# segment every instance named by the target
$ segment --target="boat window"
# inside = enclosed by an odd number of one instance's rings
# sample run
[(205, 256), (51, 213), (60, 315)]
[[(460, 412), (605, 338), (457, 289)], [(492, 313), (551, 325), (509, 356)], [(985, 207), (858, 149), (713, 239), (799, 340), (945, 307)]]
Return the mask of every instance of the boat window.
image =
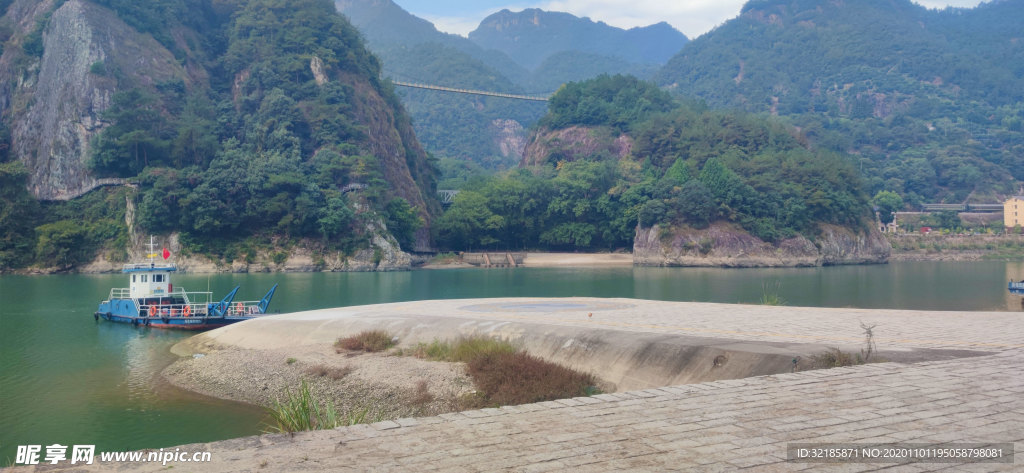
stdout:
[(163, 275), (157, 274), (159, 275), (154, 275), (154, 282), (162, 282), (163, 280)]
[(143, 274), (142, 276), (141, 274), (141, 282), (145, 283), (146, 281), (147, 283), (147, 275)]
[(132, 276), (132, 281), (133, 283), (136, 282), (136, 276), (134, 273)]

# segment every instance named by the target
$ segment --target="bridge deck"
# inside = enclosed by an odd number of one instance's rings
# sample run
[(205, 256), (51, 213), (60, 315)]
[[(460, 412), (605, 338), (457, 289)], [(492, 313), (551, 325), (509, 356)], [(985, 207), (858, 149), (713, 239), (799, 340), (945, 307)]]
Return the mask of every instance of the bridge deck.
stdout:
[(392, 83), (399, 86), (459, 93), (476, 95), (500, 97), (514, 99), (533, 101), (548, 101), (549, 97), (539, 96), (514, 94), (468, 89), (456, 88), (433, 85), (392, 80)]

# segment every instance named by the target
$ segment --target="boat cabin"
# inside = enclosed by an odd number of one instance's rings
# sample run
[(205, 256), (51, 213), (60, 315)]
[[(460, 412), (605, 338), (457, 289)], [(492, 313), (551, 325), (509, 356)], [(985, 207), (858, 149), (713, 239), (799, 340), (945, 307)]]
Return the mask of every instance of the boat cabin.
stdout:
[(175, 265), (161, 265), (159, 266), (154, 263), (143, 263), (137, 264), (126, 265), (122, 272), (130, 274), (130, 297), (135, 299), (151, 297), (165, 297), (173, 292), (173, 286), (170, 280), (170, 273), (176, 271)]

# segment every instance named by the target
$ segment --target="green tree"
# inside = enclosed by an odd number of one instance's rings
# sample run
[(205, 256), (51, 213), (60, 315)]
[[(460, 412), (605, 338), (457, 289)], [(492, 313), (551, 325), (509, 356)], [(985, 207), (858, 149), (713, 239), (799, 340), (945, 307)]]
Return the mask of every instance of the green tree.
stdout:
[(31, 261), (35, 239), (35, 225), (40, 214), (38, 202), (29, 193), (26, 187), (28, 172), (20, 161), (6, 162), (0, 161), (0, 268), (14, 268), (24, 266)]
[(87, 248), (88, 236), (87, 230), (78, 222), (70, 220), (61, 220), (56, 222), (42, 225), (36, 228), (38, 239), (36, 247), (36, 254), (37, 260), (45, 264), (65, 268), (71, 267), (84, 261), (90, 256)]
[(146, 166), (165, 163), (168, 155), (170, 129), (162, 114), (158, 97), (139, 88), (134, 88), (126, 91), (115, 93), (110, 107), (101, 116), (112, 124), (94, 139), (91, 166), (100, 175), (133, 176), (142, 171)]
[(879, 218), (882, 224), (888, 224), (892, 222), (894, 218), (894, 213), (903, 208), (903, 198), (894, 192), (888, 191), (879, 191), (871, 201), (878, 209)]
[(487, 200), (485, 196), (477, 192), (464, 190), (457, 194), (448, 210), (434, 222), (438, 237), (437, 241), (440, 246), (450, 249), (468, 249), (489, 247), (501, 242), (496, 236), (500, 234), (505, 224), (504, 219), (500, 216), (493, 213), (487, 206)]
[(424, 223), (417, 210), (413, 207), (403, 198), (393, 198), (385, 207), (385, 218), (387, 227), (389, 231), (397, 240), (401, 248), (408, 250), (412, 250), (415, 246), (415, 236), (416, 232)]

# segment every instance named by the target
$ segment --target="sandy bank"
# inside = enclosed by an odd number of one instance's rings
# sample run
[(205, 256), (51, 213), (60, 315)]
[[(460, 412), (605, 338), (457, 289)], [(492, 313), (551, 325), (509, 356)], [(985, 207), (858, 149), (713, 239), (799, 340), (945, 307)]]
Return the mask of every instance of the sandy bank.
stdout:
[(331, 344), (313, 344), (274, 349), (252, 349), (225, 347), (207, 354), (182, 358), (163, 371), (164, 378), (176, 386), (210, 396), (262, 406), (267, 406), (293, 392), (306, 380), (315, 398), (332, 402), (343, 415), (367, 411), (369, 418), (391, 419), (401, 417), (439, 414), (456, 410), (458, 396), (471, 391), (473, 387), (461, 364), (427, 361), (411, 357), (390, 356), (383, 353), (336, 352)]

